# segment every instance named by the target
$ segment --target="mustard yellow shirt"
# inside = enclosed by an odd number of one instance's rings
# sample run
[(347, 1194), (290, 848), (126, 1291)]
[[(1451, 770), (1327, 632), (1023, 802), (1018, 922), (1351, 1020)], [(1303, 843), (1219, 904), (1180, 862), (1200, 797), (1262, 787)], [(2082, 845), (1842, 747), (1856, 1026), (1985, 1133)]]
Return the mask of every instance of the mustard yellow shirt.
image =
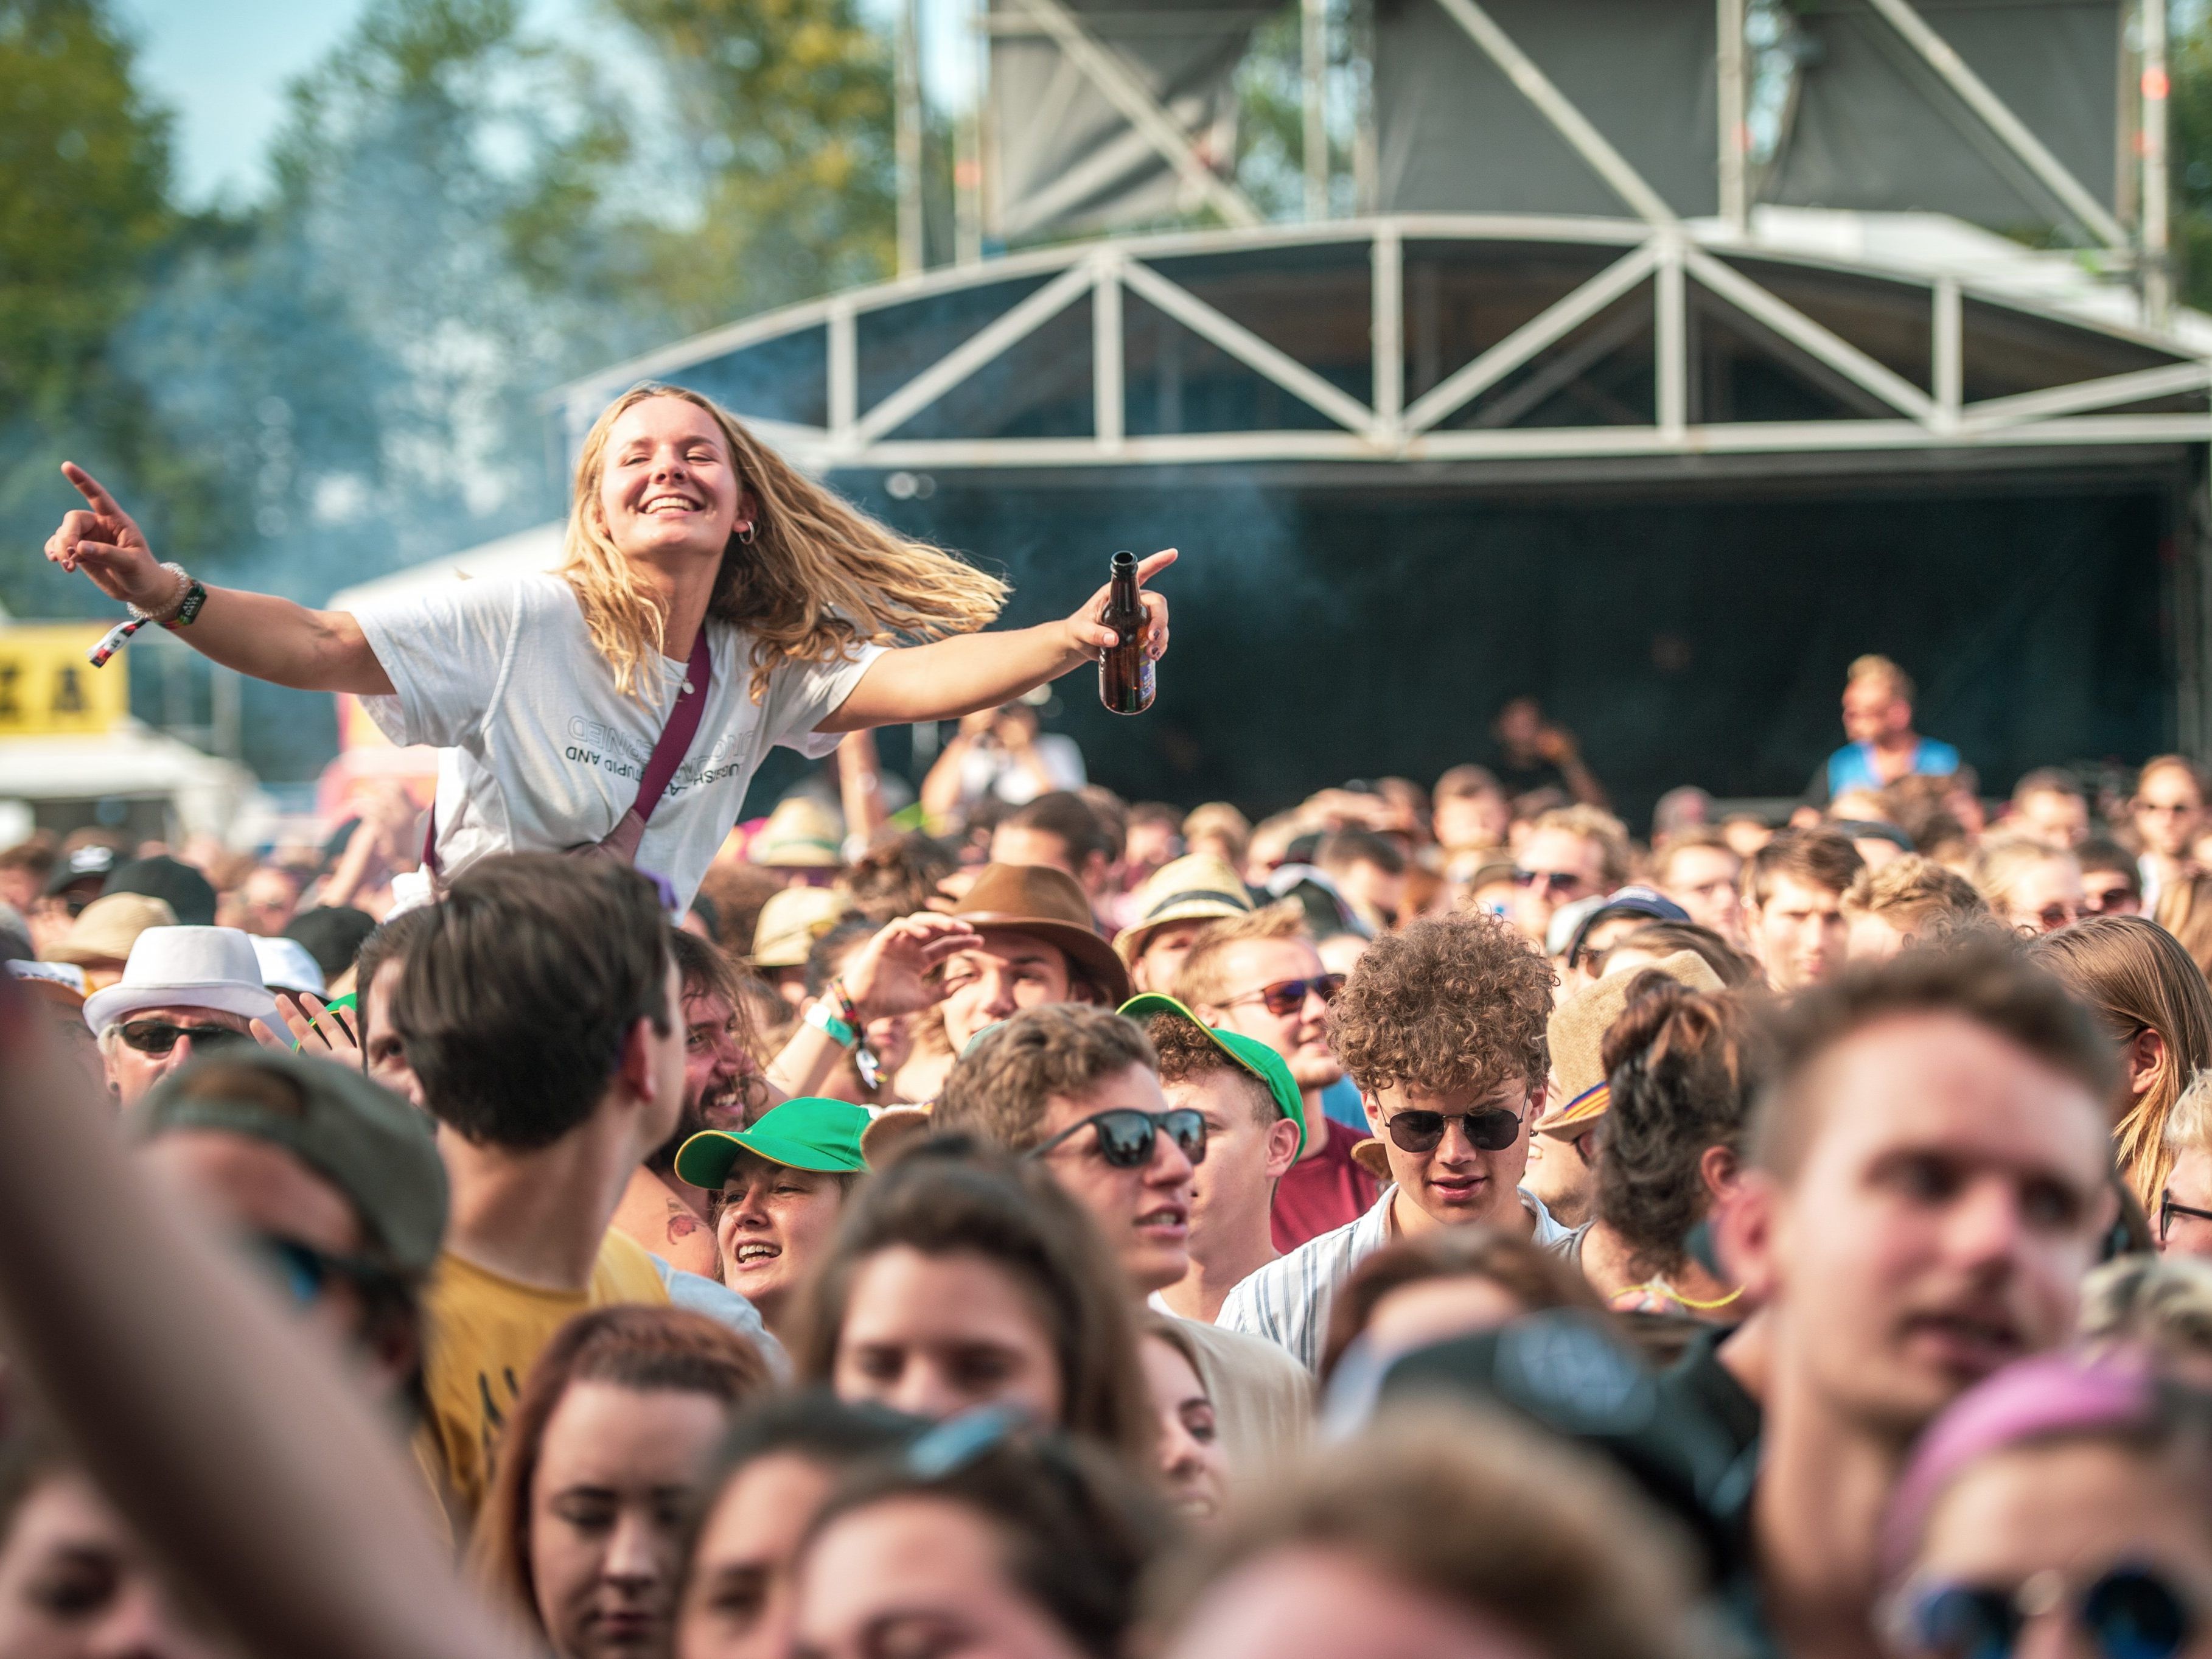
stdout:
[(424, 1303), (426, 1343), (424, 1381), (429, 1411), (424, 1431), (453, 1498), (466, 1517), (473, 1517), (484, 1498), (497, 1442), (534, 1361), (562, 1324), (586, 1309), (627, 1304), (666, 1304), (670, 1297), (649, 1254), (629, 1237), (610, 1230), (603, 1240), (587, 1288), (580, 1293), (551, 1290), (509, 1279), (448, 1252), (442, 1254), (426, 1289)]

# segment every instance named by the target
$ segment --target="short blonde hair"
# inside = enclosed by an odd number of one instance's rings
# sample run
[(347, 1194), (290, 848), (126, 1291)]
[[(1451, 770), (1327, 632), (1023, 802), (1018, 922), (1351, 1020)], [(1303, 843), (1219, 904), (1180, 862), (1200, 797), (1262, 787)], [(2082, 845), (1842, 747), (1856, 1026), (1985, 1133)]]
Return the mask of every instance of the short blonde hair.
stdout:
[(1632, 866), (1632, 848), (1626, 829), (1620, 820), (1599, 807), (1579, 804), (1552, 809), (1540, 814), (1531, 825), (1531, 833), (1550, 830), (1571, 833), (1596, 844), (1601, 849), (1602, 878), (1609, 891), (1626, 880)]
[(1988, 908), (1980, 894), (1961, 876), (1917, 854), (1902, 855), (1879, 867), (1863, 867), (1843, 895), (1842, 906), (1847, 912), (1880, 916), (1904, 932), (1917, 933), (1938, 920), (1960, 923), (1986, 915)]
[(1877, 653), (1866, 653), (1854, 659), (1847, 669), (1846, 686), (1868, 679), (1879, 678), (1887, 682), (1896, 696), (1908, 702), (1916, 700), (1916, 688), (1909, 675), (1893, 659)]
[(1303, 939), (1311, 943), (1303, 909), (1295, 901), (1284, 901), (1245, 915), (1212, 921), (1198, 934), (1177, 971), (1172, 994), (1189, 1006), (1219, 1006), (1231, 994), (1224, 966), (1226, 952), (1236, 945), (1252, 940)]

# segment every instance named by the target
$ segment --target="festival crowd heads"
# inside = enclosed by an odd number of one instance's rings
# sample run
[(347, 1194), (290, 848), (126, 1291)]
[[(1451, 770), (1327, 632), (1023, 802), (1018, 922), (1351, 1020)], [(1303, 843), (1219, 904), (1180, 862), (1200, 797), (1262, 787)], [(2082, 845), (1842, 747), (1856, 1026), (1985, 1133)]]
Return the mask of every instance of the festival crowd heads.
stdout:
[[(1231, 804), (1129, 804), (1092, 783), (1042, 688), (1095, 666), (1106, 707), (1140, 717), (1164, 668), (1168, 553), (1114, 556), (1107, 583), (1059, 622), (994, 630), (1002, 587), (943, 550), (908, 542), (790, 469), (707, 399), (649, 386), (617, 400), (583, 444), (562, 567), (326, 613), (203, 583), (160, 554), (88, 474), (48, 555), (222, 664), (287, 684), (355, 693), (393, 740), (442, 750), (434, 811), (394, 784), (367, 788), (319, 841), (246, 853), (80, 831), (0, 851), (0, 1658), (872, 1659), (970, 1653), (1008, 1659), (2212, 1656), (2212, 817), (2197, 765), (2163, 755), (2124, 781), (2045, 769), (1994, 800), (1954, 747), (1918, 733), (1906, 670), (1867, 655), (1841, 676), (1844, 737), (1784, 823), (1675, 790), (1637, 839), (1571, 737), (1522, 697), (1438, 781), (1347, 784), (1255, 824)], [(760, 817), (732, 828), (770, 744), (836, 760)], [(880, 769), (870, 727), (957, 721), (921, 779)]]

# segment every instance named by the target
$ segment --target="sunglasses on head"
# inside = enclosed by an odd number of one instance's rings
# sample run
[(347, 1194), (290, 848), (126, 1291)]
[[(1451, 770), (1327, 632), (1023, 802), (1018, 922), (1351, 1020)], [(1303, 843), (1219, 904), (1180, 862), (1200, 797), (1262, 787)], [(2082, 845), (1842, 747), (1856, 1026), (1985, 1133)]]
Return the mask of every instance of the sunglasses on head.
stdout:
[(1286, 1018), (1302, 1008), (1309, 995), (1318, 995), (1325, 1005), (1332, 1003), (1346, 982), (1345, 975), (1328, 972), (1314, 977), (1274, 982), (1219, 1006), (1230, 1006), (1256, 1000), (1261, 1003), (1267, 1012), (1277, 1018)]
[(1030, 1158), (1041, 1158), (1085, 1128), (1095, 1129), (1097, 1152), (1109, 1166), (1124, 1170), (1142, 1168), (1152, 1161), (1158, 1134), (1165, 1133), (1194, 1166), (1203, 1162), (1207, 1141), (1203, 1115), (1194, 1109), (1174, 1109), (1155, 1115), (1131, 1108), (1108, 1109), (1083, 1119), (1030, 1152)]
[(1501, 1108), (1486, 1108), (1458, 1114), (1448, 1114), (1425, 1109), (1403, 1109), (1385, 1120), (1385, 1128), (1394, 1144), (1405, 1152), (1419, 1154), (1433, 1152), (1441, 1143), (1449, 1123), (1456, 1120), (1470, 1145), (1479, 1151), (1497, 1152), (1510, 1146), (1521, 1131), (1521, 1115)]
[(1899, 1605), (1895, 1623), (1899, 1647), (1929, 1659), (2006, 1659), (2015, 1651), (2029, 1621), (2057, 1613), (2087, 1638), (2099, 1659), (2173, 1659), (2191, 1644), (2198, 1622), (2193, 1607), (2166, 1575), (2151, 1566), (2120, 1565), (2071, 1592), (2057, 1571), (2039, 1572), (2016, 1586), (1948, 1583), (1927, 1583)]
[(213, 1025), (179, 1025), (165, 1021), (143, 1020), (125, 1022), (119, 1030), (122, 1041), (135, 1051), (158, 1056), (170, 1054), (179, 1039), (189, 1037), (198, 1048), (209, 1048), (252, 1042), (248, 1034), (226, 1027)]

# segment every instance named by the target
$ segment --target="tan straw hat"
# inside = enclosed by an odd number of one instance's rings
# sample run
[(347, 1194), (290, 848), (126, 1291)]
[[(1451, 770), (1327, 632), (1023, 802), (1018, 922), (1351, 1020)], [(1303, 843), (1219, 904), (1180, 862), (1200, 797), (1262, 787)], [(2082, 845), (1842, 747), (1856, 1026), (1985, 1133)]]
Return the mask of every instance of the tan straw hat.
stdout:
[[(1534, 1127), (1535, 1132), (1571, 1139), (1609, 1109), (1609, 1087), (1601, 1054), (1604, 1038), (1626, 1007), (1628, 990), (1638, 975), (1625, 971), (1600, 980), (1566, 1000), (1549, 1016), (1548, 1036), (1553, 1072), (1559, 1085), (1557, 1103)], [(1695, 993), (1723, 990), (1723, 981), (1702, 956), (1684, 949), (1653, 963), (1644, 970), (1662, 973)]]
[(1158, 869), (1139, 886), (1133, 898), (1136, 920), (1116, 936), (1112, 947), (1123, 963), (1133, 963), (1152, 933), (1163, 926), (1181, 921), (1216, 920), (1249, 914), (1254, 908), (1249, 892), (1233, 868), (1223, 859), (1212, 854), (1193, 854), (1171, 861)]
[(833, 927), (845, 910), (845, 902), (830, 888), (792, 887), (773, 893), (763, 904), (757, 920), (753, 951), (748, 960), (757, 969), (803, 967), (806, 963), (815, 941)]
[(81, 965), (127, 961), (140, 934), (149, 928), (176, 926), (176, 913), (166, 901), (138, 893), (123, 892), (93, 900), (76, 918), (65, 936), (44, 953), (48, 960)]

